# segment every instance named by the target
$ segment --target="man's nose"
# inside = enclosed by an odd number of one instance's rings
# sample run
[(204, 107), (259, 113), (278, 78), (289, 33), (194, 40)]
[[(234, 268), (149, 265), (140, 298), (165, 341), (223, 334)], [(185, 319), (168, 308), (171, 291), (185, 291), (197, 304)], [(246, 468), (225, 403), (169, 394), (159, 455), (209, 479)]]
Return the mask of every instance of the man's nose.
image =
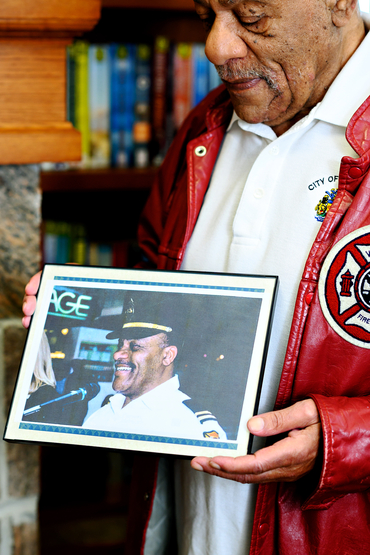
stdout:
[(248, 48), (245, 42), (239, 35), (240, 30), (239, 26), (230, 13), (223, 13), (216, 16), (206, 41), (205, 53), (212, 64), (220, 66), (232, 59), (244, 58), (248, 52)]
[(130, 354), (130, 347), (129, 343), (125, 341), (113, 355), (114, 360), (129, 358)]

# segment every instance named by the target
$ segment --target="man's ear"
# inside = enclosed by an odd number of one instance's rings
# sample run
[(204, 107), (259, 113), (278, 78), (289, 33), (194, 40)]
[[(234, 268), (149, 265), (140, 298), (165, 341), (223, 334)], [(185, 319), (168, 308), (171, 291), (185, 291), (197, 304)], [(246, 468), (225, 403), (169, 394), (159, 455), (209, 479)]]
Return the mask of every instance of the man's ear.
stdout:
[(173, 363), (177, 355), (178, 351), (176, 346), (168, 346), (164, 348), (163, 355), (163, 362), (164, 366), (168, 366)]
[(331, 6), (332, 19), (333, 23), (336, 27), (342, 27), (348, 24), (354, 14), (358, 8), (358, 4), (357, 0), (332, 0), (328, 3), (332, 5)]

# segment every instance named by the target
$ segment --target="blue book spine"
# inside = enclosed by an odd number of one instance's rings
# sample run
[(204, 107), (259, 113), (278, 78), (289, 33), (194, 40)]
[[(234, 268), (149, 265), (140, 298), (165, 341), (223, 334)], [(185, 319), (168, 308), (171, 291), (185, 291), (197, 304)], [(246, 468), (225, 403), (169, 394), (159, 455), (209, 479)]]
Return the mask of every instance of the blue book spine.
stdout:
[(111, 165), (114, 167), (128, 167), (133, 165), (133, 135), (134, 115), (135, 93), (135, 56), (136, 46), (131, 44), (110, 44), (111, 71), (111, 101), (110, 124), (111, 148)]
[(140, 44), (137, 46), (136, 61), (136, 89), (135, 108), (136, 118), (143, 120), (150, 120), (150, 107), (151, 85), (151, 49), (149, 45), (145, 44)]
[(221, 85), (222, 82), (220, 78), (214, 65), (210, 62), (208, 62), (209, 68), (209, 90), (212, 90), (220, 85)]
[(208, 93), (210, 89), (209, 76), (210, 78), (209, 63), (204, 51), (205, 45), (201, 43), (194, 43), (192, 47), (193, 67), (193, 88), (192, 107), (196, 106)]

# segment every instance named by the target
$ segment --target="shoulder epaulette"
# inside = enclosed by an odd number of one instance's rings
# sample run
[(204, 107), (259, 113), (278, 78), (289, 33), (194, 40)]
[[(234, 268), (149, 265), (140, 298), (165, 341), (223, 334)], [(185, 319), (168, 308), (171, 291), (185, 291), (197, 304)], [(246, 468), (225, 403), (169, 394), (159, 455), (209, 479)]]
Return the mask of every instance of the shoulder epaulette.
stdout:
[(195, 416), (197, 417), (201, 424), (204, 424), (205, 422), (212, 421), (217, 421), (216, 417), (209, 411), (197, 411), (199, 412), (194, 412)]
[[(216, 439), (220, 439), (220, 432), (219, 434), (220, 427), (216, 417), (208, 410), (196, 410), (199, 408), (199, 404), (190, 399), (183, 401), (183, 402), (194, 414), (203, 428), (204, 425), (203, 437), (207, 438)], [(212, 427), (212, 423), (216, 425)]]

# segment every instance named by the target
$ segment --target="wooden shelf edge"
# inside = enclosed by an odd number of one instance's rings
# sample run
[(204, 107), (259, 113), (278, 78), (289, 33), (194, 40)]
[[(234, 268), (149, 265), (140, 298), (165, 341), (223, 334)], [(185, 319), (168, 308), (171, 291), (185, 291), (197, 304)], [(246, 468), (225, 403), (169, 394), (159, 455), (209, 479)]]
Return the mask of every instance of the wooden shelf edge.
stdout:
[(102, 8), (115, 8), (150, 9), (180, 10), (187, 11), (194, 11), (194, 4), (193, 0), (102, 0)]
[(79, 169), (56, 171), (45, 171), (41, 172), (40, 185), (42, 192), (50, 193), (63, 192), (122, 190), (142, 190), (149, 191), (159, 168), (151, 167), (150, 168), (142, 169), (129, 168), (125, 169), (116, 168), (98, 169)]
[(74, 36), (76, 32), (85, 32), (95, 26), (100, 18), (101, 4), (100, 0), (63, 0), (63, 2), (53, 2), (49, 0), (32, 0), (32, 2), (26, 2), (23, 0), (2, 0), (0, 4), (0, 30), (9, 34), (29, 31), (31, 35), (36, 31), (46, 33), (50, 33), (63, 31), (67, 36)]
[(55, 162), (62, 162), (68, 160), (79, 160), (81, 156), (81, 134), (73, 128), (45, 127), (40, 126), (35, 129), (17, 128), (5, 128), (0, 126), (0, 165), (17, 164), (28, 164), (41, 163), (46, 161)]

